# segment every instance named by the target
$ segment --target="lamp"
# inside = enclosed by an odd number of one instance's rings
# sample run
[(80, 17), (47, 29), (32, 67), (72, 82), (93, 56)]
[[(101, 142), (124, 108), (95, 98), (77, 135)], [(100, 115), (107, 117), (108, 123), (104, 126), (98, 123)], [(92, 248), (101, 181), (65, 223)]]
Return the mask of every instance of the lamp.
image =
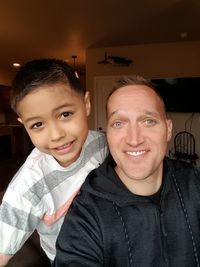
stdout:
[(79, 76), (76, 70), (75, 65), (75, 61), (77, 58), (77, 56), (76, 55), (72, 55), (72, 56), (74, 63), (74, 67), (75, 75), (78, 79), (79, 77)]

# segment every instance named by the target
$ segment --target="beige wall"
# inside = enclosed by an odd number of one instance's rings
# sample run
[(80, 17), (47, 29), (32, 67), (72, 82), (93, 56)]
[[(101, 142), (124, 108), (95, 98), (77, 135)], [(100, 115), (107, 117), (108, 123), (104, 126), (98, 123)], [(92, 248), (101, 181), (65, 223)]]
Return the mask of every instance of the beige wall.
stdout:
[(0, 67), (0, 85), (5, 85), (10, 86), (11, 84), (11, 82), (16, 72), (13, 70), (13, 71), (2, 69)]
[[(154, 44), (131, 46), (118, 47), (98, 48), (88, 48), (86, 54), (86, 87), (91, 92), (92, 110), (89, 120), (90, 128), (94, 129), (94, 97), (93, 93), (94, 85), (94, 77), (99, 76), (126, 75), (139, 74), (148, 78), (182, 77), (193, 76), (200, 76), (200, 42), (180, 42), (178, 43)], [(129, 67), (124, 67), (98, 64), (99, 61), (103, 60), (105, 51), (108, 55), (125, 57), (134, 61)]]

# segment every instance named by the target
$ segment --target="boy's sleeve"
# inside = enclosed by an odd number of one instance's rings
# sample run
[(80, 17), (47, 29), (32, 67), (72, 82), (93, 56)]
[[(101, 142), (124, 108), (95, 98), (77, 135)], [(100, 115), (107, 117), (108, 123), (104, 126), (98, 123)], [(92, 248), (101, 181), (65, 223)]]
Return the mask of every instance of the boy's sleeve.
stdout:
[(107, 136), (103, 133), (98, 133), (100, 134), (99, 139), (99, 148), (98, 148), (100, 152), (101, 160), (100, 158), (101, 164), (107, 156), (108, 154), (108, 147), (106, 137)]
[(40, 220), (40, 218), (36, 208), (32, 206), (30, 202), (22, 196), (10, 188), (8, 188), (4, 196), (3, 201), (0, 207), (0, 266), (2, 265), (4, 266), (7, 262), (22, 246), (36, 228)]

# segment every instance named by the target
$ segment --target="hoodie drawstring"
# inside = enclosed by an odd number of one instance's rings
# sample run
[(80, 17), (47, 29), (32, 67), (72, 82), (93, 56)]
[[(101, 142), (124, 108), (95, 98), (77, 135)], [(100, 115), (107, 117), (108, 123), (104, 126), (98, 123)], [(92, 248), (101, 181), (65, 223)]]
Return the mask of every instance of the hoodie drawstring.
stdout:
[(131, 249), (130, 244), (130, 240), (128, 234), (127, 229), (121, 214), (117, 206), (114, 202), (112, 202), (115, 210), (120, 219), (121, 220), (124, 232), (126, 241), (127, 241), (128, 251), (129, 261), (130, 267), (133, 267), (133, 261)]
[(197, 267), (199, 267), (200, 266), (199, 263), (199, 259), (198, 259), (196, 243), (195, 242), (193, 233), (189, 219), (187, 211), (182, 197), (181, 192), (176, 179), (174, 175), (172, 174), (173, 179), (177, 190), (178, 195), (180, 200), (181, 206), (185, 216), (186, 221), (188, 226), (189, 232), (191, 236), (193, 248), (196, 264)]

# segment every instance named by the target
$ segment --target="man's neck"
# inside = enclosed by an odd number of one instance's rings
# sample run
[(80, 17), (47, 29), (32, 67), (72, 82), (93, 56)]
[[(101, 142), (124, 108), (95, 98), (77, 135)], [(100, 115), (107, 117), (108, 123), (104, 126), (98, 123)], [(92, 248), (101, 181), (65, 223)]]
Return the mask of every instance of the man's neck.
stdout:
[(142, 179), (140, 178), (129, 178), (123, 176), (125, 175), (120, 175), (116, 168), (116, 171), (120, 177), (121, 180), (128, 189), (128, 190), (137, 195), (145, 196), (149, 196), (154, 194), (159, 191), (160, 187), (161, 188), (163, 176), (163, 171), (162, 167), (149, 176)]

